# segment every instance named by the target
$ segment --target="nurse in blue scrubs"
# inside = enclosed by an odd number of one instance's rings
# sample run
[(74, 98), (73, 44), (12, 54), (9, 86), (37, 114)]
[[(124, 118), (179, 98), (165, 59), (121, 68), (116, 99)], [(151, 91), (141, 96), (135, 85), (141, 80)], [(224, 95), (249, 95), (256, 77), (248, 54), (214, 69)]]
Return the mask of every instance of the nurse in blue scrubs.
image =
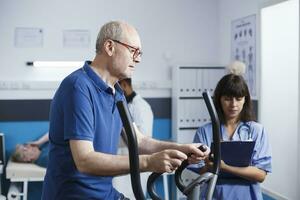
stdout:
[[(217, 183), (213, 197), (213, 199), (223, 200), (224, 199), (228, 200), (235, 199), (248, 200), (263, 199), (260, 185), (265, 179), (267, 174), (271, 172), (271, 157), (269, 141), (264, 127), (260, 124), (256, 122), (252, 110), (252, 105), (248, 87), (243, 77), (237, 74), (227, 74), (217, 84), (214, 94), (214, 101), (221, 123), (221, 140), (226, 141), (254, 141), (255, 144), (250, 165), (246, 167), (239, 167), (231, 166), (222, 161), (220, 169), (221, 173), (232, 174), (234, 178), (228, 178), (220, 176)], [(212, 124), (208, 123), (198, 129), (194, 138), (194, 142), (199, 142), (210, 146), (212, 141)], [(201, 166), (200, 173), (203, 173), (209, 170), (212, 165), (208, 158), (205, 163), (199, 164)], [(202, 198), (205, 198), (205, 192), (202, 192)]]

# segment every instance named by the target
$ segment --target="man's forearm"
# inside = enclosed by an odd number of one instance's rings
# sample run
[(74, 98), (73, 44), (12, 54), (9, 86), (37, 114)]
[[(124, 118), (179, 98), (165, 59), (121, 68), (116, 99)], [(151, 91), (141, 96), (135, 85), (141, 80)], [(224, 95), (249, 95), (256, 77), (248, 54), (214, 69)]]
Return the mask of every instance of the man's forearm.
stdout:
[(167, 149), (175, 149), (180, 150), (180, 146), (182, 145), (173, 142), (161, 141), (145, 136), (139, 140), (139, 145), (138, 143), (139, 149), (140, 154), (150, 154)]
[[(116, 176), (126, 174), (130, 173), (129, 172), (129, 157), (126, 155), (114, 155), (97, 152), (90, 152), (86, 157), (84, 160), (82, 160), (76, 165), (79, 171), (89, 174), (103, 176)], [(146, 155), (144, 155), (139, 157), (139, 162), (141, 172), (148, 171), (148, 164), (147, 159), (148, 159)]]
[(47, 133), (45, 134), (37, 140), (38, 145), (41, 145), (49, 141), (49, 133)]
[(139, 151), (139, 154), (150, 154), (154, 153), (167, 149), (173, 149), (180, 150), (180, 146), (182, 145), (172, 142), (162, 141), (154, 139), (140, 132), (141, 131), (137, 128), (136, 124), (133, 124), (136, 133)]

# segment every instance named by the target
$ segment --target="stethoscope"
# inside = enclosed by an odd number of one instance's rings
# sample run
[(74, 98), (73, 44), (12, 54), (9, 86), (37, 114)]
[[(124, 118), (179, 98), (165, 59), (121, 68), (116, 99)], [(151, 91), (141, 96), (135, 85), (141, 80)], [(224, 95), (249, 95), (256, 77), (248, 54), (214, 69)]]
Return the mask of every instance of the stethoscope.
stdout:
[(238, 135), (240, 140), (242, 141), (246, 139), (248, 141), (252, 141), (252, 138), (253, 134), (250, 127), (250, 123), (246, 122), (241, 122), (242, 124), (238, 127), (237, 132)]
[[(251, 130), (250, 123), (248, 122), (240, 122), (242, 123), (238, 126), (237, 133), (238, 136), (240, 141), (253, 141), (252, 137), (253, 135), (252, 131)], [(221, 131), (221, 132), (223, 136), (223, 127)]]

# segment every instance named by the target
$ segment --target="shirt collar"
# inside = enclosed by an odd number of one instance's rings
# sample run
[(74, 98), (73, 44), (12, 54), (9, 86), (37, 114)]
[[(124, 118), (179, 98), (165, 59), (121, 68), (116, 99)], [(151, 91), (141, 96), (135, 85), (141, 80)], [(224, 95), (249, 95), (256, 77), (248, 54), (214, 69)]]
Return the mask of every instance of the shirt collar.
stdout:
[[(101, 90), (112, 94), (112, 90), (109, 86), (109, 85), (105, 83), (102, 79), (91, 67), (91, 61), (86, 61), (83, 67), (83, 70), (91, 80), (92, 80), (96, 87), (97, 87)], [(119, 94), (117, 95), (123, 95), (123, 91), (118, 83), (117, 82), (114, 86), (116, 90), (116, 96), (118, 92)]]
[(115, 91), (116, 91), (115, 97), (117, 101), (121, 100), (124, 101), (124, 93), (121, 87), (118, 82), (113, 86), (115, 87)]
[(234, 132), (231, 139), (229, 137), (226, 129), (224, 124), (221, 124), (221, 132), (222, 140), (225, 141), (231, 141), (229, 140), (236, 141), (240, 141), (238, 130), (240, 126), (241, 126), (243, 122), (239, 122), (235, 130), (234, 131)]
[(87, 75), (100, 90), (104, 90), (105, 91), (109, 89), (110, 88), (96, 73), (91, 67), (91, 65), (90, 67), (91, 61), (86, 61), (83, 67), (84, 72), (87, 74)]

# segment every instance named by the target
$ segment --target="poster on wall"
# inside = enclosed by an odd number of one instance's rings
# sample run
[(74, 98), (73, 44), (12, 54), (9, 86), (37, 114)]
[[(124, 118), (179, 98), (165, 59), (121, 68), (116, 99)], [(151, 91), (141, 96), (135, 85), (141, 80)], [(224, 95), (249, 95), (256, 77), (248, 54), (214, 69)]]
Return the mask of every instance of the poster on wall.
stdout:
[(32, 48), (43, 47), (43, 30), (42, 28), (38, 28), (20, 27), (16, 27), (14, 33), (14, 41), (15, 47), (20, 48)]
[(88, 30), (64, 30), (63, 33), (63, 47), (68, 48), (89, 48), (90, 46), (90, 31)]
[(247, 82), (252, 98), (257, 99), (256, 65), (256, 15), (252, 15), (238, 19), (232, 21), (231, 28), (231, 60), (238, 60), (246, 64), (246, 72), (244, 76)]

